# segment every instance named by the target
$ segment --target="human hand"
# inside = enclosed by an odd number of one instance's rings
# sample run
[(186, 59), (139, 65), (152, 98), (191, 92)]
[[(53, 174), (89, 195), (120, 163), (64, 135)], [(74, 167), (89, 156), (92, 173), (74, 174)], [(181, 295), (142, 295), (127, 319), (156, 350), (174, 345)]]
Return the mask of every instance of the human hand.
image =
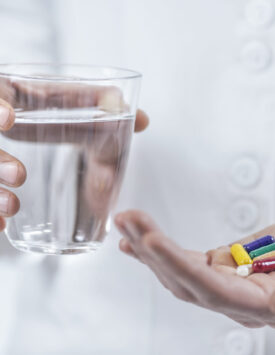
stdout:
[[(26, 178), (26, 171), (24, 165), (17, 159), (6, 152), (0, 149), (0, 183), (9, 187), (15, 188), (21, 186), (24, 182)], [(3, 230), (5, 227), (5, 217), (9, 217), (17, 213), (21, 204), (15, 194), (7, 189), (0, 187), (0, 230)], [(0, 132), (4, 132), (9, 130), (13, 126), (14, 122), (15, 116), (13, 109), (8, 103), (0, 98)]]
[[(236, 264), (231, 255), (229, 246), (223, 246), (205, 253), (183, 249), (165, 236), (151, 218), (143, 212), (133, 210), (118, 214), (114, 220), (123, 237), (120, 243), (120, 248), (123, 252), (136, 258), (149, 267), (155, 274), (161, 283), (178, 298), (210, 310), (221, 313), (247, 327), (261, 327), (268, 325), (275, 328), (275, 271), (268, 274), (253, 274), (245, 278), (236, 275)], [(273, 225), (238, 242), (242, 244), (249, 242), (265, 235), (275, 235), (275, 225)]]
[[(42, 84), (31, 85), (17, 82), (12, 83), (5, 79), (1, 79), (0, 86), (0, 125), (1, 127), (1, 114), (8, 116), (8, 120), (1, 129), (5, 137), (19, 141), (37, 142), (41, 140), (45, 143), (52, 143), (60, 141), (60, 135), (65, 136), (67, 143), (78, 143), (77, 137), (79, 137), (79, 143), (82, 144), (85, 139), (93, 142), (92, 146), (97, 148), (93, 149), (87, 144), (87, 154), (90, 158), (86, 160), (90, 163), (91, 168), (96, 166), (98, 173), (98, 179), (104, 180), (107, 173), (113, 174), (114, 159), (120, 159), (121, 157), (114, 153), (116, 143), (112, 138), (116, 123), (107, 123), (93, 124), (94, 130), (101, 130), (102, 134), (95, 135), (97, 141), (91, 139), (91, 129), (87, 130), (84, 124), (74, 125), (73, 130), (70, 124), (66, 124), (58, 126), (52, 125), (43, 126), (43, 131), (38, 130), (36, 125), (29, 124), (25, 125), (18, 123), (13, 127), (15, 116), (13, 107), (28, 110), (34, 110), (41, 109), (53, 106), (57, 108), (75, 108), (85, 106), (96, 106), (103, 110), (112, 110), (116, 108), (121, 109), (124, 104), (119, 90), (113, 87), (93, 87), (81, 85), (59, 85), (47, 86), (47, 90)], [(12, 187), (20, 186), (26, 180), (26, 171), (23, 164), (15, 158), (0, 150), (0, 182)], [(0, 230), (4, 229), (5, 225), (5, 221), (3, 217), (8, 217), (14, 215), (19, 209), (20, 203), (15, 194), (0, 188)], [(135, 125), (135, 131), (139, 132), (145, 129), (148, 124), (148, 118), (143, 111), (138, 110)], [(1, 213), (1, 195), (8, 206), (6, 213)], [(101, 204), (107, 202), (103, 198), (103, 192), (101, 192), (99, 200)], [(124, 130), (122, 121), (121, 134), (128, 133), (126, 125)], [(17, 176), (13, 177), (15, 170), (16, 166), (18, 168)], [(89, 181), (89, 174), (86, 174), (85, 179)], [(94, 184), (88, 183), (89, 187)]]

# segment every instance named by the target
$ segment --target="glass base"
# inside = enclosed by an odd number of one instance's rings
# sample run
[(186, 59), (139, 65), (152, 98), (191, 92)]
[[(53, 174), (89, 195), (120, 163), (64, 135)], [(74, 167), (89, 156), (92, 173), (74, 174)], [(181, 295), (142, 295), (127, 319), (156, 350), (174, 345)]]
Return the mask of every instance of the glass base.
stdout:
[(11, 244), (17, 249), (21, 251), (26, 252), (38, 253), (48, 255), (73, 255), (78, 254), (89, 253), (97, 251), (101, 246), (102, 242), (79, 243), (71, 245), (59, 245), (52, 243), (48, 245), (42, 244), (31, 243), (23, 241), (10, 241)]

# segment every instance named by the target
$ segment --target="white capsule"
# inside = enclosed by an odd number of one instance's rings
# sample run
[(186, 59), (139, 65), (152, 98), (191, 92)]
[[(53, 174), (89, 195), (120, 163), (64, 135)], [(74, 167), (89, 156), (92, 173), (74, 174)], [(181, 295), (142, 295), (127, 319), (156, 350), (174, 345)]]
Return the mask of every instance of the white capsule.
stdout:
[(242, 265), (238, 267), (236, 272), (238, 276), (245, 277), (249, 276), (252, 272), (252, 265), (250, 264), (245, 264), (247, 265)]

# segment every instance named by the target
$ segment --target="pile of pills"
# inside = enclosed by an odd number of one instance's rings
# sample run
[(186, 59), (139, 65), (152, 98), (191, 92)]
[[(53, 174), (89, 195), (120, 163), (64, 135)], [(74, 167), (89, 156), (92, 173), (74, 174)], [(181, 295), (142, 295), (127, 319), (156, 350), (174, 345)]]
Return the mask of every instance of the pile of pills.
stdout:
[(231, 253), (238, 266), (237, 271), (238, 276), (247, 276), (253, 272), (258, 273), (265, 273), (275, 271), (275, 241), (274, 237), (268, 235), (255, 240), (255, 241), (243, 245), (239, 244), (233, 244), (231, 248)]

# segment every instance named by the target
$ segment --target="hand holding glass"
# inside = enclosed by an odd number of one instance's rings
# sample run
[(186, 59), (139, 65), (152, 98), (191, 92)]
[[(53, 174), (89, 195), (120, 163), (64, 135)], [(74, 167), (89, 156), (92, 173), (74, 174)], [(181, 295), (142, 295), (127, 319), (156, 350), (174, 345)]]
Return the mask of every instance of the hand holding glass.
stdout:
[(128, 70), (111, 68), (80, 66), (34, 65), (1, 65), (0, 70), (0, 97), (6, 101), (15, 109), (16, 117), (14, 126), (1, 137), (2, 145), (8, 152), (23, 163), (27, 171), (27, 179), (23, 186), (13, 191), (17, 196), (21, 205), (18, 213), (7, 221), (6, 233), (12, 245), (21, 250), (34, 251), (49, 254), (71, 254), (91, 251), (97, 249), (101, 244), (109, 230), (110, 215), (117, 199), (126, 167), (134, 125), (140, 78), (139, 74)]

